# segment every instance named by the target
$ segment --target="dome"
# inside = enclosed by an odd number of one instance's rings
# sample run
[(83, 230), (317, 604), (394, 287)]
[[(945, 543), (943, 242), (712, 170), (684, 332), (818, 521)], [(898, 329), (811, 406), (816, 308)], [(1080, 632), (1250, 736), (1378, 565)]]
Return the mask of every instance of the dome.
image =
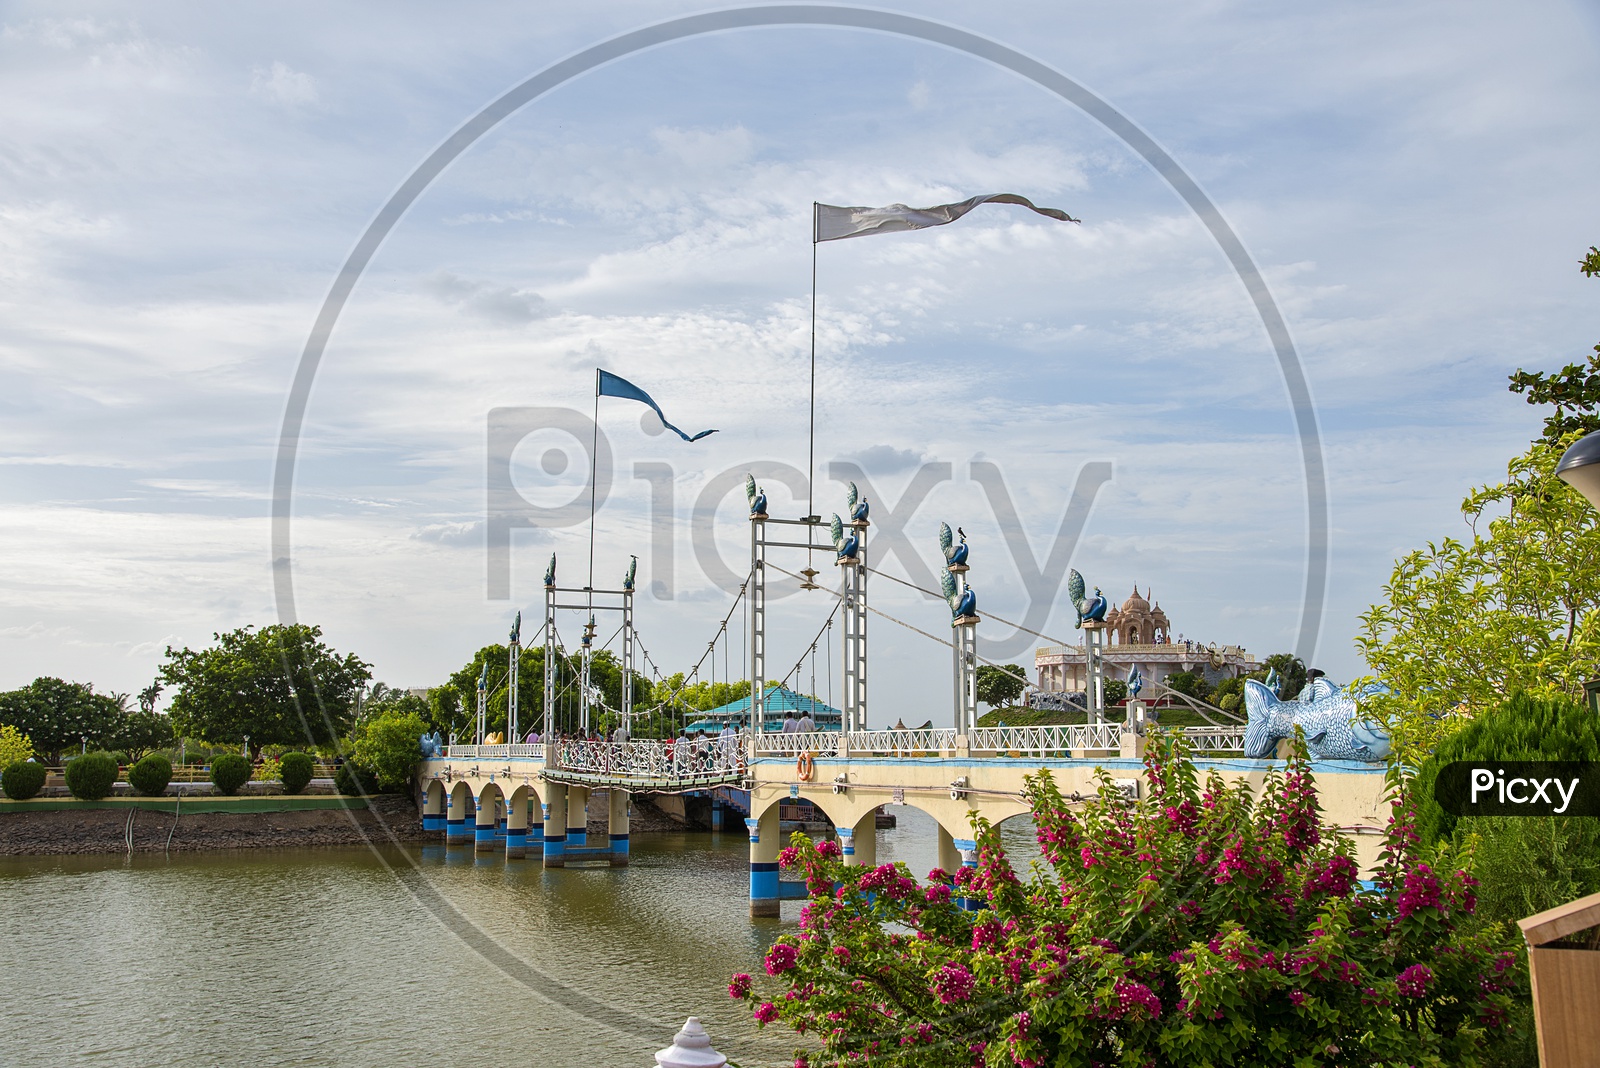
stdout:
[(1150, 602), (1140, 595), (1135, 584), (1132, 595), (1121, 606), (1122, 613), (1142, 615), (1148, 614), (1150, 610)]

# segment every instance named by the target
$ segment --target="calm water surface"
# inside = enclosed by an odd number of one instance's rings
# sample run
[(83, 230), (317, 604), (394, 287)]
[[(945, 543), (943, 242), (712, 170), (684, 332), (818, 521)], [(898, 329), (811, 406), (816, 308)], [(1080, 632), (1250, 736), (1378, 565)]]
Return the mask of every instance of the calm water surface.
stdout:
[[(793, 1063), (794, 1036), (757, 1030), (724, 989), (730, 972), (759, 972), (759, 959), (774, 937), (793, 928), (800, 903), (786, 903), (783, 921), (748, 919), (747, 837), (731, 833), (637, 836), (629, 869), (575, 867), (547, 872), (538, 864), (455, 848), (278, 850), (161, 856), (0, 859), (0, 1064), (22, 1068), (63, 1065), (422, 1066), (520, 1064), (606, 1068), (647, 1068), (687, 1015), (700, 1015), (719, 1049), (745, 1067)], [(900, 827), (880, 832), (879, 861), (905, 861), (920, 875), (937, 861), (932, 819), (899, 807)], [(1028, 828), (1006, 826), (1019, 861), (1036, 854)], [(485, 953), (511, 966), (525, 981), (509, 977)]]

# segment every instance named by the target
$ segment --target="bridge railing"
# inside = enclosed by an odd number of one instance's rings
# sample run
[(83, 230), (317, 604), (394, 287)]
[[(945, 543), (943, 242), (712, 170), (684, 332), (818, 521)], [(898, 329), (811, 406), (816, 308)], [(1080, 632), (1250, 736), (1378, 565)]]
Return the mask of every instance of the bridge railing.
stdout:
[(798, 755), (803, 752), (809, 752), (816, 756), (832, 756), (837, 754), (842, 732), (830, 731), (812, 731), (810, 732), (778, 733), (764, 732), (756, 741), (756, 752), (763, 755)]
[(852, 731), (849, 735), (850, 752), (906, 756), (917, 755), (938, 755), (945, 750), (954, 751), (956, 735), (954, 728), (918, 728), (869, 731)]
[(629, 778), (666, 779), (734, 775), (744, 771), (743, 754), (738, 746), (715, 738), (687, 744), (676, 741), (646, 740), (611, 742), (576, 739), (563, 739), (546, 748), (547, 767), (553, 769)]
[(542, 743), (518, 743), (514, 744), (484, 745), (460, 744), (444, 747), (442, 756), (446, 758), (469, 759), (542, 758), (544, 747)]
[(1011, 752), (1040, 754), (1092, 750), (1117, 750), (1120, 745), (1121, 723), (982, 728), (975, 728), (969, 735), (969, 748), (975, 753), (992, 753)]
[[(1200, 727), (1183, 727), (1185, 737), (1194, 753), (1243, 753), (1245, 726)], [(1159, 727), (1153, 728), (1158, 730), (1169, 729)]]

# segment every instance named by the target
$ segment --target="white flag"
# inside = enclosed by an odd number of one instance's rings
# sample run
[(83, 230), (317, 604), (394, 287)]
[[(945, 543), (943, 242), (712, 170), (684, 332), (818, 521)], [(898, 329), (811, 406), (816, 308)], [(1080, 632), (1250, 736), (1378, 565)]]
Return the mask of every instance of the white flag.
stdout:
[(885, 207), (847, 207), (814, 203), (814, 243), (868, 235), (909, 231), (951, 223), (980, 204), (993, 203), (1020, 205), (1047, 217), (1066, 222), (1081, 222), (1059, 209), (1039, 207), (1023, 196), (1009, 193), (976, 196), (960, 202), (924, 208), (913, 208), (903, 204), (892, 204)]

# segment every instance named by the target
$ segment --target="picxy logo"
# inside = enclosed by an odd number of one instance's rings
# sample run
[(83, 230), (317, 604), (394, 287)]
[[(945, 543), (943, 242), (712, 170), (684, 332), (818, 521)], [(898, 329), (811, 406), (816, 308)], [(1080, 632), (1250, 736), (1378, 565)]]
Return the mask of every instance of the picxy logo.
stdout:
[(1588, 816), (1600, 814), (1600, 766), (1590, 762), (1465, 761), (1448, 764), (1440, 772), (1434, 787), (1434, 796), (1445, 811), (1457, 816)]

